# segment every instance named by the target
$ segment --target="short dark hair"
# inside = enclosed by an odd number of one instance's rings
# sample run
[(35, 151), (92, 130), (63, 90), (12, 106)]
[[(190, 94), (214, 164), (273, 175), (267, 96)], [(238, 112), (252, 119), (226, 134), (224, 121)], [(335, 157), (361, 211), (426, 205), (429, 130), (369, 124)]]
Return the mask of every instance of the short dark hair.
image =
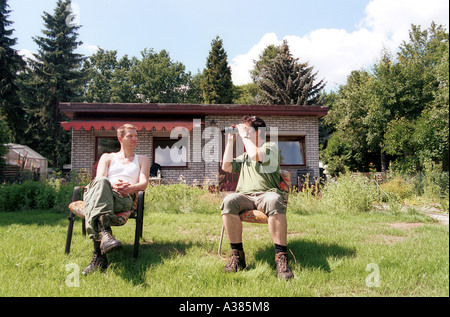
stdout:
[(255, 130), (255, 131), (259, 129), (260, 128), (266, 128), (266, 124), (264, 120), (259, 117), (255, 116), (245, 116), (242, 118), (242, 122), (245, 123), (250, 123), (251, 125)]

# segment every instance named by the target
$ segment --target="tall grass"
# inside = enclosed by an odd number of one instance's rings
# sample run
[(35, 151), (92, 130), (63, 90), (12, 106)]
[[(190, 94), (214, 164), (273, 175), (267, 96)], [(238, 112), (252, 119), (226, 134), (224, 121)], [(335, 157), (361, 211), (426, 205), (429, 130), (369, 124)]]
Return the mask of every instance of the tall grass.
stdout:
[(206, 188), (189, 186), (183, 183), (175, 184), (160, 186), (148, 187), (145, 193), (145, 209), (152, 212), (158, 212), (178, 214), (182, 213), (185, 214), (191, 213), (204, 214), (217, 214), (222, 198), (218, 195), (211, 195)]
[(347, 173), (329, 181), (323, 185), (312, 185), (307, 183), (299, 192), (292, 190), (289, 196), (288, 211), (298, 214), (307, 215), (319, 213), (363, 213), (373, 211), (378, 205), (387, 205), (394, 211), (400, 211), (402, 205), (408, 205), (412, 208), (419, 204), (426, 204), (438, 207), (444, 212), (448, 212), (449, 208), (448, 174), (433, 168), (415, 176), (408, 176), (397, 173), (391, 173), (387, 179), (380, 184), (376, 179), (367, 177), (362, 174)]
[(290, 211), (300, 214), (329, 213), (360, 213), (369, 211), (373, 208), (373, 204), (377, 199), (377, 188), (375, 184), (362, 175), (358, 174), (352, 174), (348, 173), (340, 176), (335, 180), (327, 182), (324, 186), (319, 188), (320, 185), (310, 186), (306, 186), (299, 192), (292, 191), (290, 194), (288, 207)]

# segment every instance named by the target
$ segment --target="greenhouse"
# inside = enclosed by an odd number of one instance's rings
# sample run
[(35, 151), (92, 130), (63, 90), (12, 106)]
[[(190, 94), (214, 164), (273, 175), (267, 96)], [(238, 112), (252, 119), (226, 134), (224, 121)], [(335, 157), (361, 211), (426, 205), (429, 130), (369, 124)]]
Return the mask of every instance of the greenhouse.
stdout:
[(28, 172), (32, 174), (40, 174), (40, 179), (46, 178), (47, 174), (48, 164), (48, 160), (44, 157), (38, 153), (27, 146), (23, 145), (10, 143), (10, 144), (5, 145), (9, 148), (5, 158), (6, 167), (2, 173), (4, 177), (9, 178), (17, 176), (21, 173)]

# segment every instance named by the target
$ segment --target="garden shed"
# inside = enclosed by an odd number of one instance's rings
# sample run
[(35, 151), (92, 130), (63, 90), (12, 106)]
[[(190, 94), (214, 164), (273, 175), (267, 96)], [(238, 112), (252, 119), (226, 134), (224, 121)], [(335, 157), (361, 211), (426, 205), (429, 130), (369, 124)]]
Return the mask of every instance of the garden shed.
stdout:
[[(281, 167), (291, 172), (294, 186), (298, 181), (299, 177), (308, 174), (315, 177), (319, 177), (319, 119), (327, 114), (328, 108), (323, 106), (261, 105), (199, 104), (167, 104), (145, 103), (134, 104), (124, 103), (59, 103), (60, 111), (70, 120), (60, 123), (64, 129), (72, 132), (71, 166), (74, 171), (86, 170), (90, 171), (94, 162), (98, 160), (102, 153), (118, 151), (119, 147), (116, 137), (116, 129), (124, 123), (131, 123), (137, 126), (139, 140), (136, 153), (147, 155), (152, 163), (161, 165), (161, 174), (165, 182), (177, 182), (181, 180), (189, 184), (201, 184), (207, 181), (211, 184), (220, 185), (222, 190), (234, 190), (237, 183), (237, 175), (225, 173), (220, 169), (225, 140), (224, 128), (240, 123), (243, 115), (257, 115), (267, 123), (267, 141), (278, 141), (282, 156)], [(237, 154), (245, 149), (237, 141)]]

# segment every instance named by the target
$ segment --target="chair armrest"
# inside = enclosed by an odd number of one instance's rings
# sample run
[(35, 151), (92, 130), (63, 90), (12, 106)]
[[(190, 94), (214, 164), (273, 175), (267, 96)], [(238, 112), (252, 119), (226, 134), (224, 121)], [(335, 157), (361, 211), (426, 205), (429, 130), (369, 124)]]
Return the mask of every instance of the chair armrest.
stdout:
[(145, 192), (143, 191), (139, 191), (138, 194), (138, 200), (137, 209), (138, 211), (143, 210), (144, 202)]
[(79, 193), (81, 189), (81, 193), (82, 191), (83, 193), (85, 186), (76, 186), (73, 191), (72, 202), (75, 201), (79, 200)]

